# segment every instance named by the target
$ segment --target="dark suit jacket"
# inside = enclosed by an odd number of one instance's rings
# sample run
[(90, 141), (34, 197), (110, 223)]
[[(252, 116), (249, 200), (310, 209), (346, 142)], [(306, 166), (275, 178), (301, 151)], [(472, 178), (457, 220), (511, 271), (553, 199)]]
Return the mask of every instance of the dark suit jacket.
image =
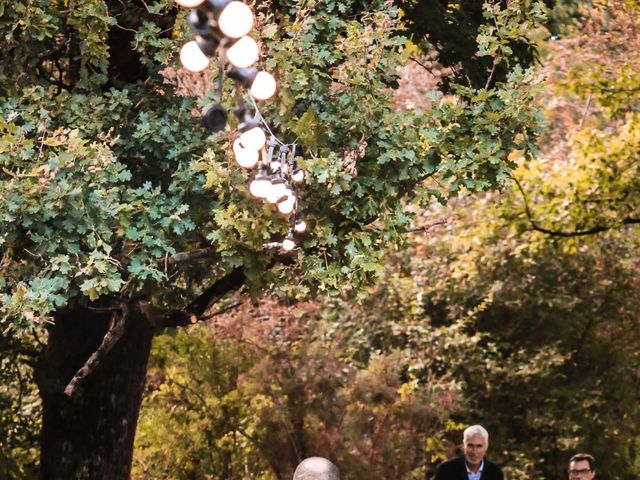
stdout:
[[(445, 462), (440, 465), (434, 478), (434, 480), (468, 480), (467, 472), (463, 456)], [(497, 465), (490, 462), (488, 462), (485, 457), (483, 471), (481, 476), (481, 480), (504, 480), (503, 472)]]

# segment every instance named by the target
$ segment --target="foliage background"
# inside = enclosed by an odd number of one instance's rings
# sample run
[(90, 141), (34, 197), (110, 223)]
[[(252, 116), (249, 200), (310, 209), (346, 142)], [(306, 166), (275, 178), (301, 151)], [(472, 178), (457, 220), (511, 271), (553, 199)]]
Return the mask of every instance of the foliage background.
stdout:
[[(428, 40), (391, 2), (276, 2), (260, 4), (259, 30), (281, 84), (279, 102), (265, 108), (271, 121), (306, 147), (310, 182), (305, 201), (313, 215), (313, 231), (289, 265), (268, 268), (277, 258), (262, 251), (262, 243), (283, 234), (286, 226), (243, 196), (244, 173), (229, 166), (224, 142), (211, 142), (195, 124), (198, 107), (210, 100), (200, 86), (208, 80), (171, 75), (177, 41), (188, 37), (180, 16), (168, 0), (146, 6), (86, 1), (69, 8), (60, 2), (0, 3), (5, 52), (0, 67), (1, 261), (1, 474), (11, 479), (34, 476), (38, 404), (27, 365), (49, 313), (62, 305), (111, 294), (148, 297), (157, 305), (183, 305), (203, 284), (242, 264), (252, 294), (271, 282), (279, 295), (318, 297), (316, 302), (290, 306), (266, 298), (254, 305), (239, 296), (238, 314), (218, 317), (215, 324), (157, 338), (137, 443), (136, 478), (288, 478), (302, 456), (321, 453), (337, 461), (346, 478), (421, 478), (453, 450), (464, 425), (481, 421), (492, 431), (492, 458), (504, 464), (511, 478), (563, 478), (567, 458), (578, 449), (594, 452), (602, 466), (600, 478), (633, 479), (638, 477), (638, 299), (637, 214), (637, 7), (631, 2), (608, 2), (577, 12), (578, 24), (564, 24), (561, 36), (543, 43), (545, 89), (529, 89), (532, 72), (520, 67), (534, 60), (533, 41), (545, 37), (546, 10), (540, 2), (509, 2), (506, 9), (490, 3), (461, 37)], [(442, 75), (410, 109), (397, 94), (397, 69), (412, 58), (431, 64)], [(215, 245), (215, 257), (168, 271), (166, 258), (194, 246)], [(125, 31), (138, 61), (108, 50), (115, 29)], [(512, 174), (518, 181), (515, 191), (470, 199), (466, 193), (511, 185)], [(533, 96), (544, 109), (549, 129), (538, 142)], [(463, 22), (466, 2), (452, 2), (443, 19)], [(564, 4), (553, 10), (553, 22), (573, 11)], [(362, 288), (380, 273), (383, 277), (372, 293)], [(368, 143), (357, 162), (346, 162), (364, 143)], [(339, 297), (350, 292), (360, 295), (359, 304)], [(453, 204), (447, 209), (433, 206), (433, 199)], [(416, 230), (405, 244), (406, 230)]]

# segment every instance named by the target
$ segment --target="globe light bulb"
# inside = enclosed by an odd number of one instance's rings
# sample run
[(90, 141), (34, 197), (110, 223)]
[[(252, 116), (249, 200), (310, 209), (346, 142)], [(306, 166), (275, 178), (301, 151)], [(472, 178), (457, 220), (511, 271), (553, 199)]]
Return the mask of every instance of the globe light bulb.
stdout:
[(297, 220), (294, 226), (294, 230), (301, 233), (305, 231), (307, 226), (305, 221), (301, 219), (300, 219), (298, 220)]
[(290, 251), (295, 248), (296, 244), (294, 240), (287, 237), (283, 240), (282, 245), (283, 250), (288, 251)]
[(254, 178), (250, 184), (249, 188), (252, 195), (257, 198), (265, 198), (271, 186), (271, 183), (268, 177), (264, 174), (258, 173)]
[(226, 52), (227, 57), (230, 63), (239, 68), (245, 68), (250, 66), (256, 62), (259, 56), (259, 49), (257, 44), (254, 39), (248, 36), (244, 36), (232, 45)]
[(232, 1), (222, 10), (217, 20), (218, 26), (224, 35), (230, 38), (239, 38), (249, 33), (253, 25), (254, 17), (250, 8), (242, 2), (238, 1)]
[(250, 90), (250, 94), (255, 98), (259, 100), (265, 100), (273, 96), (276, 90), (276, 82), (273, 76), (269, 73), (264, 71), (257, 72), (257, 74), (251, 86)]
[(278, 203), (277, 207), (279, 212), (285, 215), (289, 214), (294, 210), (295, 206), (295, 197), (288, 197), (287, 200)]
[(201, 50), (196, 41), (190, 41), (183, 46), (180, 52), (180, 60), (184, 68), (192, 72), (199, 72), (205, 69), (209, 64), (209, 59)]
[(180, 6), (184, 8), (195, 8), (202, 4), (205, 0), (176, 0), (176, 3)]
[(304, 171), (298, 169), (292, 174), (291, 179), (296, 183), (302, 183), (304, 179)]
[(286, 185), (282, 179), (274, 179), (271, 183), (271, 187), (269, 192), (266, 197), (266, 200), (270, 203), (275, 204), (285, 195)]
[(239, 139), (243, 146), (247, 149), (258, 151), (262, 149), (266, 142), (266, 137), (264, 132), (261, 127), (255, 126), (242, 133)]
[(255, 150), (245, 149), (239, 139), (236, 139), (233, 145), (233, 150), (235, 155), (236, 161), (241, 167), (249, 169), (254, 167), (258, 161), (259, 157), (259, 152)]

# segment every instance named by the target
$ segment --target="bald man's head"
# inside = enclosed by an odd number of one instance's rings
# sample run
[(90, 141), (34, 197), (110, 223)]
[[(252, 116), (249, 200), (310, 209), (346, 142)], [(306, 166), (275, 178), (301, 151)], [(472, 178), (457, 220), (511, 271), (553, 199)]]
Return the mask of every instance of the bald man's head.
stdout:
[(310, 457), (301, 462), (298, 466), (294, 474), (293, 480), (340, 480), (338, 469), (333, 463), (326, 459), (321, 457)]

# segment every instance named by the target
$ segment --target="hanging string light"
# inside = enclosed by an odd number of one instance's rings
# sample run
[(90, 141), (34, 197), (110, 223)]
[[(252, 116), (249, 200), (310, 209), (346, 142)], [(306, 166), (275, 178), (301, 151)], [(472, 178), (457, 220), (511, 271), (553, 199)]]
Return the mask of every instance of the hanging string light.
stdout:
[(295, 238), (292, 231), (290, 230), (288, 234), (283, 241), (282, 246), (282, 247), (285, 251), (289, 251), (296, 247)]
[[(258, 44), (249, 34), (254, 24), (254, 16), (249, 6), (240, 1), (230, 0), (175, 0), (182, 7), (192, 9), (187, 16), (188, 23), (196, 38), (186, 43), (180, 51), (180, 61), (187, 70), (197, 72), (205, 70), (210, 64), (211, 59), (217, 56), (219, 73), (217, 86), (218, 102), (205, 107), (202, 113), (203, 122), (207, 129), (215, 132), (223, 130), (227, 124), (227, 113), (221, 104), (224, 75), (235, 82), (235, 105), (234, 112), (238, 119), (238, 135), (232, 143), (232, 150), (239, 167), (255, 171), (250, 176), (249, 191), (253, 198), (267, 202), (291, 222), (291, 226), (282, 243), (270, 242), (267, 247), (277, 246), (285, 251), (291, 251), (296, 247), (295, 234), (304, 232), (307, 227), (299, 209), (296, 188), (304, 179), (304, 173), (298, 166), (296, 158), (300, 154), (296, 144), (286, 144), (275, 136), (264, 119), (255, 100), (267, 100), (275, 94), (277, 87), (274, 77), (270, 73), (251, 67), (259, 60), (260, 52)], [(248, 91), (252, 109), (245, 103), (243, 91)], [(231, 64), (225, 69), (225, 62)], [(270, 137), (267, 142), (267, 131)]]

